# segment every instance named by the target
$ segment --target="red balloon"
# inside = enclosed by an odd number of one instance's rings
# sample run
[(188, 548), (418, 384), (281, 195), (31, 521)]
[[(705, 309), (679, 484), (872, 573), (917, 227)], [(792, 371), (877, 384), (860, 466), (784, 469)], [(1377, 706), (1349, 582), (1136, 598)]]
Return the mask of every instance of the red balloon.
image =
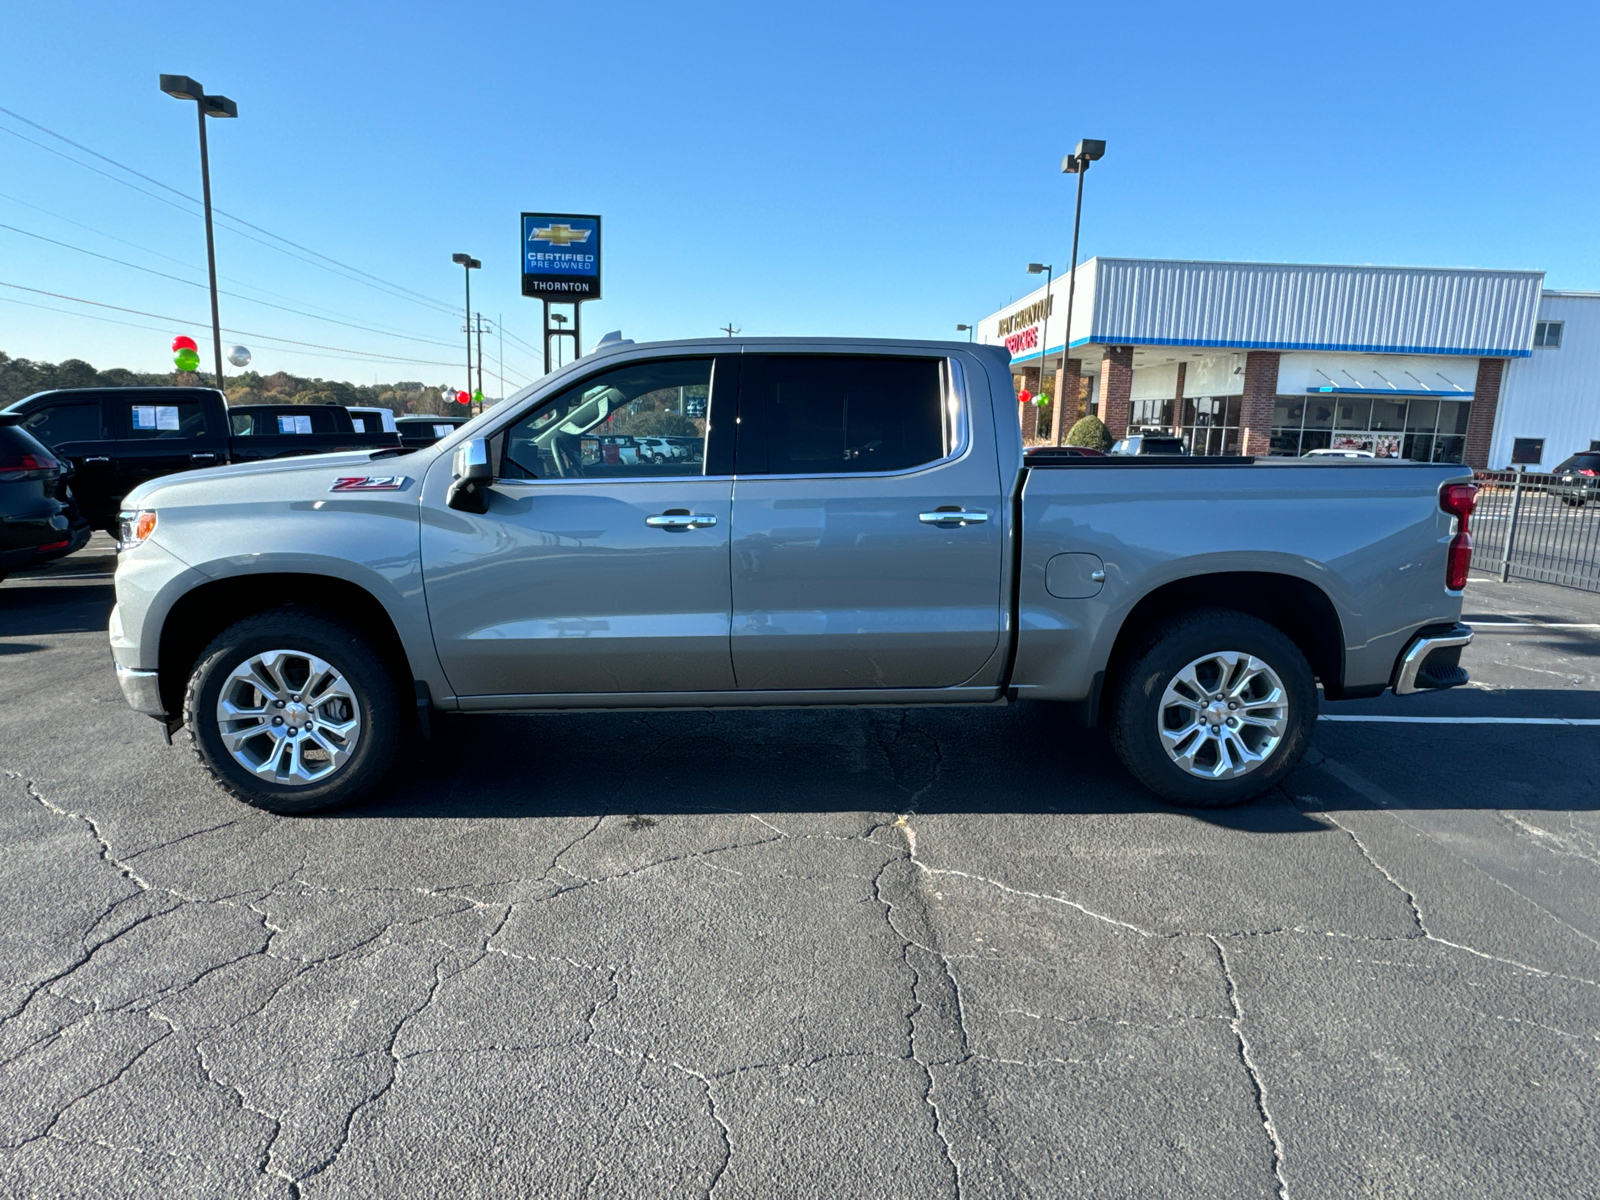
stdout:
[(1025, 404), (1031, 400), (1032, 396), (1026, 388), (1023, 388), (1018, 395), (1019, 402)]
[(455, 397), (456, 401), (461, 404), (469, 404), (471, 401), (470, 396), (465, 391), (458, 391)]
[(195, 340), (185, 335), (177, 335), (172, 342), (172, 351), (175, 353), (185, 349), (198, 352), (198, 346)]

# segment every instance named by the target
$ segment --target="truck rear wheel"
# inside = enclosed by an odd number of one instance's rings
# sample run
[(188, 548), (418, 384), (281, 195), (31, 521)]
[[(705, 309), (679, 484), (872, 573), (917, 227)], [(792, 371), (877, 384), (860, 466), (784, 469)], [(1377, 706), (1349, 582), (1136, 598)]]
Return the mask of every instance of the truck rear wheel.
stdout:
[(183, 713), (197, 757), (222, 786), (245, 803), (283, 815), (327, 810), (354, 801), (382, 781), (398, 748), (401, 711), (393, 679), (380, 656), (357, 632), (304, 608), (288, 606), (245, 618), (223, 632), (203, 651), (188, 684)]
[(1129, 771), (1152, 792), (1181, 805), (1199, 808), (1226, 808), (1256, 797), (1279, 783), (1305, 754), (1316, 718), (1317, 698), (1313, 673), (1300, 649), (1277, 628), (1249, 615), (1227, 610), (1208, 610), (1181, 617), (1158, 628), (1135, 652), (1123, 676), (1114, 703), (1113, 746)]

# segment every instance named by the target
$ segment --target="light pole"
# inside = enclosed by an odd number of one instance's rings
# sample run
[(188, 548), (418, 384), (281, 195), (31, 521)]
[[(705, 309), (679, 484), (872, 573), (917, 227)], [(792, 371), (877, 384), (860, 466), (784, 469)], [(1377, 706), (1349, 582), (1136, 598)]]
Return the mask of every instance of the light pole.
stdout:
[(955, 329), (959, 332), (964, 331), (969, 333), (969, 343), (974, 340), (974, 336), (975, 326), (968, 324), (957, 324)]
[[(1089, 168), (1090, 163), (1103, 157), (1106, 145), (1105, 140), (1083, 139), (1078, 144), (1074, 152), (1063, 159), (1062, 172), (1078, 175), (1071, 264), (1069, 274), (1069, 292), (1066, 313), (1066, 334), (1064, 338), (1064, 362), (1070, 350), (1071, 336), (1071, 319), (1075, 290), (1075, 279), (1078, 251), (1084, 176)], [(1059, 420), (1055, 427), (1054, 443), (1060, 446), (1061, 430)]]
[(466, 298), (465, 303), (467, 390), (469, 397), (472, 391), (472, 313), (470, 299), (470, 270), (481, 268), (481, 262), (466, 253), (454, 253), (452, 257), (452, 261), (463, 266), (466, 283)]
[(195, 101), (197, 105), (204, 214), (206, 233), (217, 386), (220, 391), (224, 388), (217, 282), (215, 266), (214, 241), (206, 127), (206, 117), (237, 118), (237, 105), (231, 100), (222, 96), (206, 95), (202, 86), (187, 76), (161, 74), (159, 78), (160, 90), (175, 98)]
[[(1050, 288), (1053, 281), (1053, 266), (1049, 264), (1029, 263), (1027, 269), (1029, 274), (1046, 273), (1047, 279), (1041, 329), (1040, 362), (1039, 369), (1038, 394), (1042, 396), (1045, 392), (1045, 371), (1048, 347), (1048, 324), (1051, 299)], [(1059, 431), (1059, 418), (1060, 408), (1057, 397), (1052, 393), (1051, 399), (1054, 428)]]
[(569, 320), (564, 314), (553, 313), (550, 318), (558, 325), (558, 334), (555, 344), (557, 359), (557, 369), (561, 366), (561, 357), (560, 348), (562, 343), (561, 339), (564, 334), (564, 326)]

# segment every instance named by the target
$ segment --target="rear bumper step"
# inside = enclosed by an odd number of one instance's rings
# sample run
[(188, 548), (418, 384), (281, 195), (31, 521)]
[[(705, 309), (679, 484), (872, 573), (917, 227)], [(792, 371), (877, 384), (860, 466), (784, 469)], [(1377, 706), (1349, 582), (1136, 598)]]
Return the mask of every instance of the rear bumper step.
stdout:
[(1407, 695), (1422, 691), (1457, 687), (1469, 682), (1469, 675), (1459, 664), (1460, 651), (1473, 640), (1472, 628), (1457, 622), (1454, 626), (1434, 626), (1426, 628), (1411, 642), (1398, 661), (1393, 688), (1396, 695)]

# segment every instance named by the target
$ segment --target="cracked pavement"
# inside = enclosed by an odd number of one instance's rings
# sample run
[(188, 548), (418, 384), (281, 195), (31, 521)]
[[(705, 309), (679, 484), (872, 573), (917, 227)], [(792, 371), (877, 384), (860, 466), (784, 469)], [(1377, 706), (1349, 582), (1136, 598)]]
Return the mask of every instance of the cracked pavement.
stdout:
[[(1564, 1196), (1600, 1194), (1600, 793), (1593, 727), (1321, 724), (1309, 761), (1277, 793), (1245, 809), (1203, 816), (1163, 808), (1126, 778), (1100, 734), (1071, 729), (1052, 708), (611, 714), (446, 719), (375, 804), (326, 818), (280, 819), (236, 805), (121, 701), (103, 641), (109, 583), (62, 569), (0, 586), (0, 956), (0, 1194), (47, 1197), (687, 1197)], [(1600, 630), (1482, 634), (1465, 659), (1476, 686), (1447, 695), (1328, 706), (1340, 712), (1600, 717)], [(1600, 599), (1543, 586), (1473, 583), (1467, 611), (1600, 624)]]

